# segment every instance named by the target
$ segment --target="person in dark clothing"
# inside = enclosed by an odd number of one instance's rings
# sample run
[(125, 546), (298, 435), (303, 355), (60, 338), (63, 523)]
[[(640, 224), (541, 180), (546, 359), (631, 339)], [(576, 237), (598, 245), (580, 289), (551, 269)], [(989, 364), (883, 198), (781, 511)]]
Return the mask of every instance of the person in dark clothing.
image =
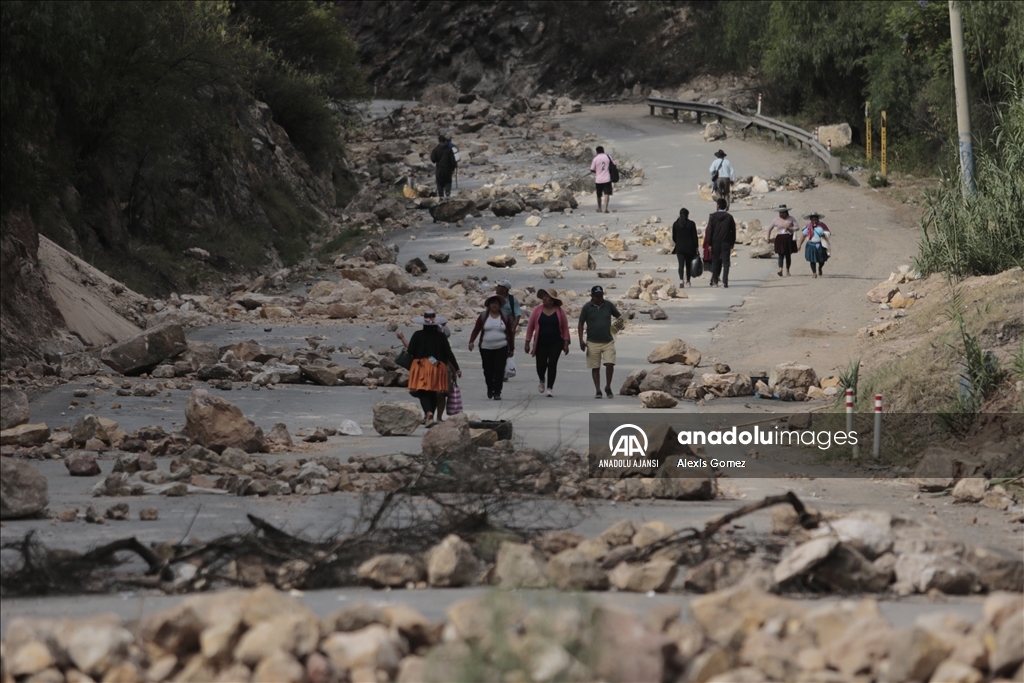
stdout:
[(457, 161), (449, 139), (445, 134), (438, 135), (439, 144), (432, 151), (430, 157), (431, 162), (435, 164), (435, 178), (439, 198), (450, 197), (453, 175), (457, 167)]
[(677, 256), (680, 282), (680, 287), (691, 286), (691, 262), (696, 258), (698, 249), (698, 236), (695, 223), (688, 219), (688, 209), (682, 208), (677, 219), (672, 226), (672, 237), (674, 244), (673, 253)]
[(726, 211), (727, 201), (720, 197), (717, 201), (718, 210), (714, 213), (710, 214), (705, 239), (705, 243), (710, 242), (712, 259), (712, 274), (710, 286), (717, 287), (720, 281), (724, 287), (728, 289), (728, 278), (730, 266), (731, 253), (736, 241), (736, 224), (734, 218)]
[(445, 408), (450, 387), (449, 366), (459, 378), (462, 374), (447, 337), (441, 330), (447, 319), (437, 316), (434, 311), (427, 311), (423, 316), (413, 318), (413, 323), (423, 325), (422, 329), (414, 333), (409, 341), (407, 350), (413, 359), (409, 374), (408, 387), (411, 394), (419, 399), (425, 414), (424, 423), (427, 427), (433, 426), (435, 414), (439, 423)]
[(555, 289), (540, 289), (536, 293), (542, 304), (533, 308), (526, 331), (525, 352), (531, 354), (531, 341), (535, 340), (532, 353), (536, 358), (536, 365), (539, 382), (538, 391), (552, 397), (557, 372), (557, 366), (560, 353), (568, 354), (571, 341), (567, 317), (562, 308), (563, 303), (558, 297)]

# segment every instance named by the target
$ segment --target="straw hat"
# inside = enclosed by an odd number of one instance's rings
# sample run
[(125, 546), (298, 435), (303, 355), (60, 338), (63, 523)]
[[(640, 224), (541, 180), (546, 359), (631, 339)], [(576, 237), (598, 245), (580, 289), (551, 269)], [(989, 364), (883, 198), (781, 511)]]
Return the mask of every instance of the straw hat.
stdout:
[(563, 303), (557, 296), (557, 291), (554, 289), (539, 289), (536, 294), (538, 298), (542, 300), (544, 296), (548, 296), (552, 299), (555, 306), (561, 307)]

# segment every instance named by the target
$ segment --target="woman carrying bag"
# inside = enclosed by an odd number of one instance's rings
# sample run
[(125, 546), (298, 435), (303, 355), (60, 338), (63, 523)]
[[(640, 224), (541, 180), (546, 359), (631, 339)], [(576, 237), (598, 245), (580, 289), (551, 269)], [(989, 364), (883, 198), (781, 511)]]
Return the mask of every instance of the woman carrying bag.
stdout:
[(447, 320), (439, 316), (433, 311), (426, 311), (423, 316), (413, 318), (412, 323), (422, 325), (422, 329), (414, 333), (408, 343), (400, 331), (397, 336), (406, 345), (408, 354), (412, 357), (409, 373), (408, 387), (411, 394), (419, 399), (425, 414), (423, 422), (428, 429), (436, 423), (442, 421), (449, 393), (453, 384), (449, 372), (453, 369), (455, 377), (461, 377), (462, 374), (443, 328)]
[(830, 256), (831, 247), (829, 240), (831, 233), (827, 225), (820, 221), (822, 214), (813, 212), (804, 217), (811, 220), (801, 232), (801, 237), (798, 249), (803, 246), (805, 258), (810, 264), (813, 278), (823, 277), (823, 266)]
[(512, 318), (500, 310), (505, 301), (496, 293), (485, 300), (485, 311), (479, 315), (469, 341), (469, 350), (473, 352), (475, 340), (480, 336), (480, 350), (482, 366), (486, 382), (488, 399), (500, 400), (506, 372), (506, 364), (514, 355), (514, 340), (515, 324)]

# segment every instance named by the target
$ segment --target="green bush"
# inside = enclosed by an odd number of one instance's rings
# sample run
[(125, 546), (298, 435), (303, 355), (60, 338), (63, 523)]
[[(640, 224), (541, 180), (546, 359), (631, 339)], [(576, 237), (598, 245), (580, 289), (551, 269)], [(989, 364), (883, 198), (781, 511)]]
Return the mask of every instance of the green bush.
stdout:
[(887, 176), (883, 175), (878, 172), (873, 172), (868, 178), (868, 184), (873, 188), (879, 188), (888, 186)]

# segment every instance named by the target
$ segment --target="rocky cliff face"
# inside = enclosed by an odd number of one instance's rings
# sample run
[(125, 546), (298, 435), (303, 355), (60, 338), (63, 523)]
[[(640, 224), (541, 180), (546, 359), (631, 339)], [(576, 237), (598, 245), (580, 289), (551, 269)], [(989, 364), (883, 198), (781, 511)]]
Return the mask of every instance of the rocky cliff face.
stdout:
[(362, 64), (368, 83), (380, 92), (415, 97), (430, 85), (453, 82), (463, 94), (475, 94), (490, 100), (506, 97), (527, 96), (549, 88), (560, 94), (586, 95), (599, 98), (619, 96), (635, 87), (677, 84), (689, 78), (701, 65), (686, 57), (687, 9), (655, 3), (623, 2), (448, 2), (439, 0), (403, 1), (365, 1), (342, 3), (351, 33), (360, 45)]

